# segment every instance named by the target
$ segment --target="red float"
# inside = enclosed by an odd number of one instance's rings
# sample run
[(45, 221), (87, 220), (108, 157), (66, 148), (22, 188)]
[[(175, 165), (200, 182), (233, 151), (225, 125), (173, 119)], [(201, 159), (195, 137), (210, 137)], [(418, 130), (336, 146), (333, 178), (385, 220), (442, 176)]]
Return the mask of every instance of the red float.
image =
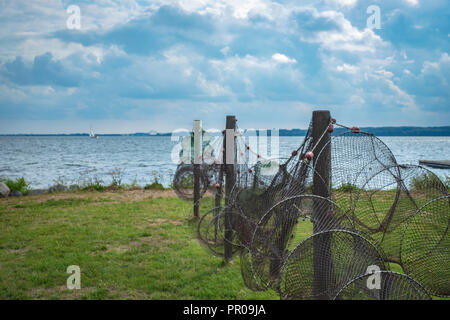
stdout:
[(310, 151), (305, 154), (306, 159), (310, 161), (311, 160), (312, 160), (314, 156), (313, 152)]
[(356, 126), (353, 126), (351, 129), (352, 132), (355, 133), (359, 133), (360, 132), (360, 128)]
[(333, 124), (330, 124), (328, 128), (328, 132), (331, 133), (334, 131), (334, 127)]

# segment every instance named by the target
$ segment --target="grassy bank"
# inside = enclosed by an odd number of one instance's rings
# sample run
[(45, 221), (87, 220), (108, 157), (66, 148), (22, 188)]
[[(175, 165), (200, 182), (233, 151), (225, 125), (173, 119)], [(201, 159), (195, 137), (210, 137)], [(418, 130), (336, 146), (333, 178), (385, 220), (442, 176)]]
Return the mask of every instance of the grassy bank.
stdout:
[[(274, 291), (254, 292), (245, 287), (240, 273), (239, 256), (228, 265), (223, 265), (222, 260), (210, 254), (196, 239), (197, 220), (192, 218), (192, 203), (179, 200), (173, 190), (147, 190), (143, 189), (127, 190), (115, 190), (67, 192), (24, 197), (0, 199), (0, 299), (279, 299)], [(388, 191), (361, 198), (358, 208), (372, 208), (377, 215), (360, 215), (361, 222), (373, 227), (379, 224), (394, 201), (395, 192)], [(81, 290), (67, 290), (66, 283), (68, 276), (67, 267), (75, 264), (81, 268)], [(292, 244), (296, 245), (312, 233), (312, 224), (307, 220), (299, 223)], [(351, 202), (350, 193), (339, 191), (334, 193), (337, 202), (345, 209)], [(411, 204), (405, 197), (399, 197), (399, 208), (406, 213), (411, 213)], [(392, 234), (393, 243), (398, 243), (406, 221), (402, 221), (397, 231)], [(428, 197), (421, 192), (413, 195), (419, 205), (426, 204)], [(397, 264), (390, 263), (392, 271), (403, 272)], [(446, 265), (442, 272), (438, 272), (437, 277), (447, 278)], [(437, 231), (449, 221), (438, 222)]]
[[(211, 255), (195, 239), (196, 220), (192, 220), (191, 205), (176, 198), (173, 191), (134, 190), (134, 191), (61, 193), (17, 198), (0, 199), (0, 299), (267, 299), (278, 298), (274, 292), (255, 293), (246, 288), (240, 275), (239, 258), (235, 259), (230, 265), (224, 266), (221, 259)], [(78, 265), (81, 269), (81, 290), (68, 290), (65, 285), (69, 275), (65, 272), (69, 265)]]

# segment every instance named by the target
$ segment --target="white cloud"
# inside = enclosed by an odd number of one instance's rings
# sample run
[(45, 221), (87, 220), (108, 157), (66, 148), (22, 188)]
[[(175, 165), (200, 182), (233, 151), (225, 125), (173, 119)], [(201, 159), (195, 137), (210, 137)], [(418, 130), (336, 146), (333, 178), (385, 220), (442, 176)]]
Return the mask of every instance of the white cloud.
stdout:
[(169, 3), (176, 3), (185, 10), (189, 12), (196, 12), (202, 14), (211, 14), (219, 16), (223, 16), (231, 14), (231, 17), (238, 19), (247, 19), (251, 13), (255, 13), (272, 20), (282, 11), (282, 6), (269, 0), (248, 0), (244, 1), (240, 0), (180, 0), (176, 1), (169, 1)]
[(287, 57), (286, 55), (278, 53), (274, 53), (276, 54), (272, 55), (272, 59), (278, 63), (285, 64), (294, 63), (298, 62), (295, 59)]
[(322, 18), (333, 21), (337, 25), (339, 29), (335, 29), (317, 32), (309, 36), (302, 35), (301, 38), (304, 41), (314, 43), (321, 43), (322, 46), (330, 50), (338, 50), (354, 52), (374, 52), (379, 48), (386, 46), (381, 37), (376, 34), (370, 29), (367, 28), (361, 31), (352, 25), (350, 21), (345, 18), (343, 13), (331, 10), (329, 11), (318, 12), (317, 10), (313, 10), (312, 12), (315, 19)]
[(393, 73), (389, 71), (383, 70), (385, 69), (379, 69), (381, 70), (376, 70), (375, 73), (383, 76), (386, 78), (391, 78), (393, 77)]
[(415, 7), (419, 5), (419, 0), (404, 0), (405, 3), (411, 6), (414, 6)]
[(401, 110), (404, 111), (410, 111), (414, 112), (419, 110), (418, 106), (417, 106), (413, 95), (411, 95), (402, 90), (396, 85), (395, 85), (393, 81), (389, 79), (385, 79), (385, 81), (390, 89), (396, 94), (392, 97), (395, 102), (405, 107)]
[(220, 50), (220, 51), (224, 56), (228, 55), (228, 54), (230, 50), (229, 46), (225, 46), (225, 47)]
[(358, 95), (352, 95), (350, 98), (350, 102), (354, 104), (360, 105), (364, 105), (366, 102), (364, 98)]
[(359, 68), (357, 66), (351, 65), (345, 63), (342, 65), (340, 65), (336, 67), (337, 71), (342, 72), (348, 73), (351, 74), (356, 74), (359, 70)]
[(327, 0), (327, 3), (334, 4), (335, 4), (342, 7), (352, 7), (359, 1), (357, 0)]
[(438, 62), (425, 61), (421, 70), (421, 73), (424, 73), (438, 71), (440, 70), (442, 64), (450, 63), (450, 57), (447, 53), (443, 53), (440, 58)]
[(199, 72), (197, 76), (197, 84), (199, 88), (203, 90), (204, 93), (208, 96), (213, 97), (231, 95), (231, 92), (227, 89), (215, 81), (213, 81), (207, 80), (203, 74)]

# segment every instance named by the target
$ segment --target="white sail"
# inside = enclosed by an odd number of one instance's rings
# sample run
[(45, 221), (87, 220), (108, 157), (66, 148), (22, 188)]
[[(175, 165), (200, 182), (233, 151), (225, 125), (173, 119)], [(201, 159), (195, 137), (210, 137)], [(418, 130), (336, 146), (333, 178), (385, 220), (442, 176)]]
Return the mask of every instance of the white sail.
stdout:
[(94, 133), (92, 127), (90, 129), (90, 135), (89, 133), (90, 138), (97, 138), (97, 137)]

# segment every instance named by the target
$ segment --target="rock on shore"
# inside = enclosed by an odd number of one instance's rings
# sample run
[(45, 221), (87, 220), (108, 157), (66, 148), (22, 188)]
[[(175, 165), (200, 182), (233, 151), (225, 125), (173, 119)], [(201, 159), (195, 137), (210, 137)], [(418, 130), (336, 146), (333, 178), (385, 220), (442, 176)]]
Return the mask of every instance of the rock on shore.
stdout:
[(0, 183), (0, 197), (8, 197), (9, 193), (10, 195), (10, 190), (7, 185), (1, 182)]
[(48, 193), (48, 190), (44, 189), (33, 189), (29, 191), (28, 194), (30, 196), (40, 195)]
[(23, 195), (20, 191), (14, 190), (15, 191), (11, 191), (9, 195), (11, 197), (22, 197)]
[(49, 190), (50, 193), (54, 193), (67, 191), (67, 187), (61, 184), (57, 184), (57, 185), (50, 187)]

